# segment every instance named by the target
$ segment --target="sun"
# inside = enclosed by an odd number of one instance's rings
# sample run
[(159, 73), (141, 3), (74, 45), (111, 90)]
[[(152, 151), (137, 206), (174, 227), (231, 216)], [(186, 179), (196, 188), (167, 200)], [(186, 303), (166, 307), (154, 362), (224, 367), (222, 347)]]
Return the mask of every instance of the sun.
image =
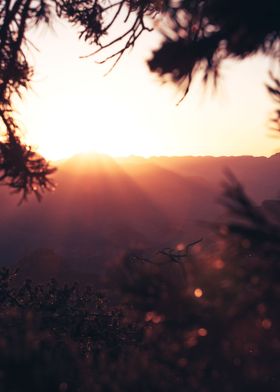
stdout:
[[(86, 124), (84, 124), (84, 128), (77, 128), (77, 125), (73, 124), (66, 127), (67, 131), (60, 131), (65, 128), (60, 128), (60, 129), (53, 138), (42, 136), (40, 144), (38, 146), (38, 151), (49, 160), (58, 160), (67, 158), (76, 154), (94, 152), (109, 155), (115, 157), (134, 155), (148, 156), (152, 154), (152, 150), (146, 149), (143, 142), (142, 146), (134, 141), (129, 127), (118, 128), (115, 124), (111, 123), (111, 124), (102, 123), (97, 125), (92, 129), (88, 128)], [(134, 134), (134, 139), (137, 138)]]
[(93, 102), (92, 97), (88, 97), (83, 103), (76, 102), (71, 98), (64, 97), (63, 99), (53, 99), (50, 104), (51, 110), (47, 111), (41, 104), (36, 107), (36, 100), (34, 103), (32, 113), (28, 119), (27, 131), (26, 135), (28, 143), (34, 146), (47, 159), (52, 161), (65, 159), (77, 154), (93, 152), (110, 155), (116, 157), (134, 155), (138, 155), (146, 157), (154, 155), (159, 143), (148, 128), (141, 125), (141, 121), (137, 121), (132, 112), (114, 102), (101, 103)]

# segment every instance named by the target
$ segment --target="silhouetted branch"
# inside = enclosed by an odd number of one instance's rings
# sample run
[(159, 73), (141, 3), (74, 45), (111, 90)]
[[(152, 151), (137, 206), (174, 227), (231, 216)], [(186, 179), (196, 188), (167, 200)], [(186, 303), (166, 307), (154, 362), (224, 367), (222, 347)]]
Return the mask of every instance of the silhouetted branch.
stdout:
[(54, 188), (54, 182), (48, 178), (55, 171), (44, 158), (22, 142), (19, 136), (19, 129), (13, 117), (13, 98), (15, 94), (21, 97), (22, 90), (28, 88), (33, 73), (33, 69), (28, 63), (27, 59), (24, 52), (24, 46), (26, 42), (26, 32), (31, 27), (33, 22), (36, 23), (43, 19), (47, 21), (50, 14), (49, 2), (42, 0), (38, 1), (28, 0), (18, 0), (14, 2), (8, 1), (4, 1), (4, 5), (0, 12), (0, 20), (1, 22), (0, 31), (0, 116), (2, 123), (2, 131), (6, 136), (0, 141), (0, 182), (11, 187), (14, 193), (21, 193), (20, 203), (27, 198), (29, 194), (33, 193), (39, 201), (43, 192)]
[(21, 194), (20, 203), (25, 200), (32, 192), (38, 200), (41, 200), (43, 192), (54, 189), (55, 185), (54, 181), (48, 177), (56, 171), (56, 169), (50, 166), (46, 160), (28, 146), (22, 143), (17, 135), (16, 136), (17, 126), (7, 113), (0, 112), (0, 115), (6, 128), (7, 136), (5, 141), (0, 142), (0, 182), (12, 188), (13, 192)]
[[(98, 63), (104, 63), (109, 60), (114, 59), (113, 65), (110, 70), (116, 65), (126, 51), (134, 46), (135, 43), (144, 31), (152, 31), (152, 28), (148, 27), (145, 20), (147, 15), (154, 18), (160, 10), (155, 6), (155, 2), (145, 1), (140, 1), (130, 2), (125, 0), (113, 2), (108, 5), (103, 5), (103, 1), (85, 2), (82, 8), (80, 1), (73, 0), (73, 1), (57, 1), (57, 9), (58, 15), (67, 18), (73, 24), (81, 28), (79, 36), (89, 42), (98, 45), (97, 49), (83, 58), (89, 57), (105, 51), (107, 49), (112, 48), (112, 53)], [(125, 28), (117, 37), (103, 42), (113, 26), (117, 21), (121, 21)], [(123, 18), (123, 12), (126, 8), (126, 16)], [(118, 47), (120, 43), (120, 49), (113, 49)]]
[(227, 234), (234, 234), (249, 242), (250, 246), (263, 251), (267, 254), (278, 257), (280, 253), (280, 220), (277, 221), (277, 216), (275, 216), (275, 221), (271, 221), (271, 220), (264, 210), (254, 204), (246, 194), (242, 185), (238, 181), (232, 173), (228, 170), (227, 175), (227, 179), (224, 183), (224, 192), (221, 200), (222, 204), (226, 207), (231, 216), (230, 220), (227, 224)]
[(270, 72), (269, 77), (270, 75), (271, 82), (270, 84), (266, 84), (267, 89), (273, 100), (274, 100), (278, 107), (279, 108), (274, 111), (274, 115), (271, 119), (272, 127), (271, 125), (272, 130), (279, 132), (280, 132), (280, 79), (276, 77)]
[(203, 241), (202, 237), (201, 239), (194, 241), (191, 243), (187, 244), (183, 250), (178, 250), (171, 248), (167, 247), (161, 250), (156, 252), (154, 256), (160, 255), (164, 256), (165, 260), (156, 260), (153, 258), (149, 258), (142, 256), (134, 255), (129, 257), (129, 262), (134, 263), (136, 262), (145, 263), (158, 267), (165, 266), (171, 264), (177, 264), (180, 268), (184, 279), (186, 278), (185, 273), (185, 269), (183, 264), (187, 261), (190, 255), (189, 250), (194, 246)]

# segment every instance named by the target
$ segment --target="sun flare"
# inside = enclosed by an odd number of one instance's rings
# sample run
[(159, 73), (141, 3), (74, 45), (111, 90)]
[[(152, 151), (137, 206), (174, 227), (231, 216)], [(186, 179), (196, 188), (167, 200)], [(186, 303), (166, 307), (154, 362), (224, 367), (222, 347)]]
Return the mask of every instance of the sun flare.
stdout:
[(153, 137), (150, 129), (135, 118), (132, 112), (112, 103), (105, 105), (92, 105), (92, 99), (86, 100), (84, 104), (77, 105), (69, 99), (64, 98), (62, 106), (60, 99), (56, 102), (52, 102), (51, 106), (58, 109), (51, 111), (52, 115), (42, 121), (45, 111), (40, 113), (40, 108), (29, 117), (28, 125), (27, 140), (30, 144), (34, 145), (40, 153), (50, 160), (56, 160), (65, 159), (77, 154), (93, 152), (110, 155), (116, 157), (134, 155), (140, 155), (146, 157), (150, 156), (156, 153), (159, 146), (157, 139)]

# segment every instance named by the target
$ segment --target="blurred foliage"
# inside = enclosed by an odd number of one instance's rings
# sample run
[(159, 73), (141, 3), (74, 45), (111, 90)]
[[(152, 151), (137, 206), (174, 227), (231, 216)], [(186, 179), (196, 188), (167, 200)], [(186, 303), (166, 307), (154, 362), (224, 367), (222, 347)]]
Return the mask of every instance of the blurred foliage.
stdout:
[(140, 339), (142, 334), (141, 325), (137, 326), (125, 319), (121, 307), (111, 306), (103, 294), (97, 292), (90, 287), (82, 288), (75, 284), (71, 286), (65, 285), (60, 287), (55, 280), (43, 285), (35, 285), (29, 279), (18, 287), (13, 282), (16, 273), (4, 268), (0, 272), (0, 375), (0, 390), (6, 392), (44, 391), (48, 392), (61, 391), (88, 391), (98, 373), (98, 377), (105, 377), (98, 370), (103, 363), (109, 366), (127, 353), (129, 346), (135, 346)]
[(37, 285), (28, 280), (19, 286), (13, 283), (14, 278), (20, 271), (11, 272), (3, 268), (0, 274), (0, 390), (18, 392), (38, 390), (47, 392), (60, 391), (92, 392), (97, 391), (179, 391), (278, 392), (280, 387), (279, 370), (280, 344), (279, 329), (280, 325), (279, 308), (280, 293), (279, 240), (280, 217), (270, 216), (252, 203), (237, 180), (231, 174), (227, 180), (223, 199), (231, 216), (227, 224), (213, 226), (217, 233), (216, 241), (205, 244), (203, 240), (195, 241), (191, 244), (179, 244), (175, 249), (167, 248), (148, 257), (136, 253), (130, 254), (109, 270), (107, 290), (97, 293), (92, 287), (82, 287), (77, 284), (60, 286), (55, 280), (43, 285)]
[(196, 71), (203, 70), (205, 81), (211, 76), (215, 82), (219, 75), (220, 66), (223, 61), (230, 58), (243, 59), (253, 54), (260, 52), (275, 59), (279, 60), (279, 38), (280, 26), (279, 19), (280, 3), (276, 0), (269, 0), (265, 2), (261, 0), (254, 1), (250, 0), (229, 2), (225, 0), (211, 0), (205, 1), (189, 0), (171, 1), (164, 2), (165, 6), (163, 12), (166, 18), (160, 26), (164, 39), (160, 48), (155, 51), (153, 57), (149, 62), (150, 68), (162, 75), (170, 75), (173, 81), (178, 82), (186, 81), (186, 92)]
[(275, 76), (274, 76), (272, 72), (270, 72), (270, 81), (271, 82), (266, 85), (268, 91), (275, 103), (277, 108), (276, 109), (272, 118), (271, 119), (271, 129), (276, 131), (279, 132), (280, 130), (280, 79)]
[(144, 318), (148, 324), (143, 345), (151, 363), (164, 368), (163, 372), (167, 378), (158, 390), (168, 391), (172, 389), (178, 391), (228, 391), (245, 392), (278, 391), (280, 386), (279, 373), (280, 369), (279, 360), (280, 351), (279, 326), (280, 272), (279, 263), (280, 249), (279, 245), (280, 219), (273, 215), (272, 219), (249, 199), (242, 187), (233, 176), (229, 175), (225, 185), (223, 200), (231, 214), (227, 224), (213, 225), (218, 235), (215, 243), (205, 245), (199, 242), (186, 253), (186, 247), (179, 244), (177, 249), (171, 251), (156, 253), (149, 258), (137, 255), (129, 255), (124, 261), (123, 266), (112, 273), (114, 278), (130, 303), (134, 304), (136, 315), (140, 320)]

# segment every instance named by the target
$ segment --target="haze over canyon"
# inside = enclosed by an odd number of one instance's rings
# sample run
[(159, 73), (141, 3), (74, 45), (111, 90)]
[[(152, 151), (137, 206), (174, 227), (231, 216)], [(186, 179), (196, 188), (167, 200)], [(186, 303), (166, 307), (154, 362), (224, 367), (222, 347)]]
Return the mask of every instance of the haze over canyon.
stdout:
[(60, 163), (55, 178), (58, 185), (54, 193), (46, 193), (41, 204), (31, 198), (26, 202), (17, 207), (18, 196), (11, 196), (9, 188), (1, 187), (0, 199), (2, 207), (0, 233), (0, 244), (2, 264), (18, 263), (28, 269), (28, 263), (35, 264), (31, 266), (34, 273), (38, 251), (42, 263), (49, 258), (55, 259), (52, 274), (62, 266), (72, 270), (97, 272), (105, 265), (123, 256), (127, 251), (141, 249), (153, 251), (168, 246), (174, 246), (181, 242), (186, 243), (202, 237), (207, 240), (208, 232), (207, 226), (202, 222), (213, 222), (223, 218), (225, 210), (218, 202), (222, 189), (221, 184), (224, 178), (224, 169), (229, 168), (243, 185), (251, 198), (261, 207), (264, 200), (277, 200), (279, 193), (278, 179), (279, 175), (280, 154), (275, 154), (269, 158), (245, 156), (235, 157), (158, 157), (147, 159), (136, 157), (114, 159), (104, 155), (80, 155)]

